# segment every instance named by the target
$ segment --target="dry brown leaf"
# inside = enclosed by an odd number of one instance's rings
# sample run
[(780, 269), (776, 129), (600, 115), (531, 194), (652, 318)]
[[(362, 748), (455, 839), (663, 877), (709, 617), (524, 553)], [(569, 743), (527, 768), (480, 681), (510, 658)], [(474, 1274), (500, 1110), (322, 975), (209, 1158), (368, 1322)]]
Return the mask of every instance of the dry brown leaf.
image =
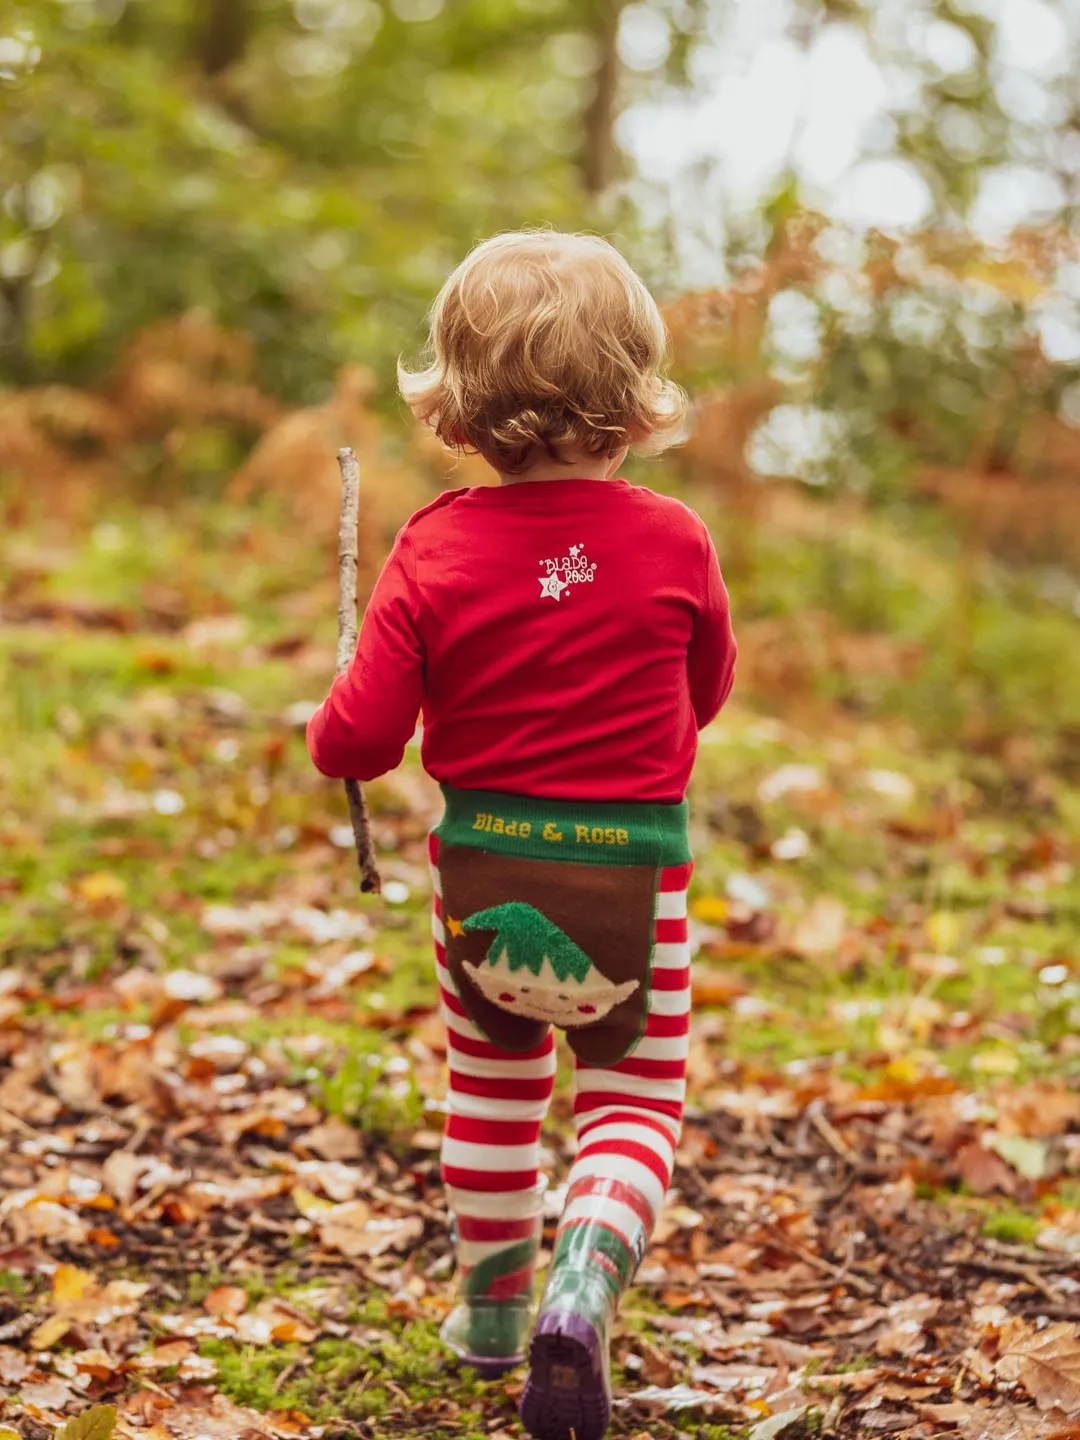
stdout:
[(100, 1348), (95, 1348), (77, 1352), (71, 1358), (76, 1368), (102, 1380), (108, 1379), (124, 1367), (125, 1362)]
[(42, 1380), (25, 1384), (21, 1387), (20, 1396), (22, 1403), (42, 1411), (55, 1411), (62, 1412), (78, 1398), (70, 1386), (59, 1378), (51, 1376)]
[(109, 1193), (125, 1206), (129, 1205), (135, 1197), (139, 1177), (147, 1167), (147, 1160), (123, 1150), (115, 1150), (107, 1157), (102, 1168), (102, 1181)]
[(692, 995), (694, 1005), (705, 1007), (711, 1006), (722, 1007), (729, 1005), (735, 1000), (748, 993), (748, 987), (745, 981), (732, 973), (695, 966), (693, 970)]
[(916, 1410), (924, 1418), (943, 1428), (950, 1428), (967, 1423), (974, 1412), (972, 1404), (962, 1401), (951, 1401), (942, 1403), (926, 1402), (916, 1403)]
[(153, 1371), (166, 1369), (178, 1365), (194, 1352), (194, 1345), (186, 1339), (174, 1339), (158, 1344), (151, 1350), (139, 1356), (132, 1362), (134, 1367), (141, 1371)]
[(940, 1307), (940, 1301), (925, 1294), (916, 1294), (892, 1305), (888, 1309), (888, 1320), (885, 1328), (875, 1341), (875, 1352), (882, 1356), (897, 1355), (909, 1356), (916, 1354), (924, 1347), (926, 1339), (925, 1330), (926, 1323), (935, 1316)]
[(807, 911), (797, 922), (787, 947), (797, 955), (808, 958), (826, 955), (837, 948), (844, 937), (847, 926), (847, 908), (839, 899), (825, 894), (816, 898)]
[(204, 1301), (204, 1308), (212, 1316), (238, 1316), (247, 1309), (248, 1301), (247, 1293), (239, 1286), (219, 1286), (209, 1292)]
[(363, 1153), (361, 1138), (356, 1129), (334, 1116), (304, 1134), (297, 1143), (328, 1161), (343, 1162), (360, 1159)]
[(1017, 1174), (997, 1155), (980, 1144), (973, 1142), (962, 1147), (955, 1156), (955, 1168), (960, 1179), (966, 1184), (973, 1194), (980, 1196), (999, 1191), (1007, 1195), (1016, 1194)]
[(1070, 1419), (1080, 1415), (1080, 1336), (1075, 1325), (1062, 1322), (1037, 1332), (1029, 1327), (1026, 1335), (1012, 1340), (994, 1368), (999, 1379), (1019, 1383), (1044, 1411), (1058, 1406)]
[(8, 1346), (0, 1346), (0, 1384), (16, 1386), (29, 1375), (34, 1367), (28, 1357), (20, 1351)]

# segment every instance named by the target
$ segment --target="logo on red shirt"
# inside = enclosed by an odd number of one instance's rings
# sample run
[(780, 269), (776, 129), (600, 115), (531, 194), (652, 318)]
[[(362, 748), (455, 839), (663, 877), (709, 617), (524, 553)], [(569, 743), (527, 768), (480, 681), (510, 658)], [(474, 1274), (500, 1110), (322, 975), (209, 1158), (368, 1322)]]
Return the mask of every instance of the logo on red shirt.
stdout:
[(543, 560), (539, 562), (544, 573), (538, 577), (541, 588), (540, 598), (551, 598), (558, 602), (564, 593), (576, 584), (594, 582), (597, 565), (588, 561), (584, 545), (577, 544), (569, 547), (567, 554), (563, 557)]

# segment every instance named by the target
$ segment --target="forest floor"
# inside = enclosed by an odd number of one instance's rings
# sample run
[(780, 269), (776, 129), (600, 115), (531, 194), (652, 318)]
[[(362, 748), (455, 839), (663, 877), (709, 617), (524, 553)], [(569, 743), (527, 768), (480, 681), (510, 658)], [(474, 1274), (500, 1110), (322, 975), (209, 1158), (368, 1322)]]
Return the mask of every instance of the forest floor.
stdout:
[[(360, 898), (341, 794), (308, 765), (301, 727), (332, 673), (335, 576), (324, 552), (228, 510), (103, 510), (76, 540), (43, 522), (0, 538), (0, 1378), (0, 1434), (42, 1440), (91, 1404), (117, 1406), (117, 1434), (147, 1440), (305, 1436), (511, 1440), (522, 1376), (491, 1386), (453, 1369), (435, 1336), (451, 1294), (451, 1252), (437, 1170), (444, 1052), (431, 965), (425, 837), (439, 803), (416, 758), (369, 791), (385, 883), (380, 899)], [(664, 1440), (881, 1436), (1012, 1440), (1080, 1438), (1080, 912), (1080, 756), (1025, 740), (994, 750), (945, 743), (910, 719), (791, 700), (771, 714), (742, 694), (704, 736), (692, 797), (697, 868), (692, 894), (696, 1013), (688, 1120), (670, 1204), (616, 1331), (616, 1436)], [(565, 1084), (545, 1129), (552, 1231), (572, 1147)]]

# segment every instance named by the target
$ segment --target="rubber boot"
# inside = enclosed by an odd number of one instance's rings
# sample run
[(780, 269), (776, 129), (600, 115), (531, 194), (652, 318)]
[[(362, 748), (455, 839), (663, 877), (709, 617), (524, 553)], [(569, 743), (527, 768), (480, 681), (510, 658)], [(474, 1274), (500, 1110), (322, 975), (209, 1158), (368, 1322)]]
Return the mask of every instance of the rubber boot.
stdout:
[(496, 1378), (523, 1362), (535, 1306), (534, 1281), (542, 1228), (541, 1192), (530, 1192), (526, 1203), (517, 1195), (512, 1202), (517, 1214), (506, 1216), (507, 1195), (470, 1193), (466, 1202), (452, 1188), (448, 1193), (455, 1226), (459, 1268), (459, 1301), (442, 1325), (441, 1338), (453, 1352), (485, 1378)]
[(622, 1294), (631, 1281), (645, 1251), (651, 1227), (643, 1218), (647, 1211), (621, 1182), (586, 1176), (568, 1195), (566, 1213), (558, 1233), (548, 1279), (530, 1347), (530, 1371), (520, 1404), (521, 1421), (534, 1440), (600, 1440), (609, 1426), (612, 1402), (609, 1347), (611, 1328)]

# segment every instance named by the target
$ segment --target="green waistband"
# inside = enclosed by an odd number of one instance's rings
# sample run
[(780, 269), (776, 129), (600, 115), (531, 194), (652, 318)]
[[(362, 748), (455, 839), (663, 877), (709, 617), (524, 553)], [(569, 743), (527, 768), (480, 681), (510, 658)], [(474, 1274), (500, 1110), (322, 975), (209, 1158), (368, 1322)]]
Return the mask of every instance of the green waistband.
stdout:
[(459, 790), (444, 785), (445, 814), (433, 833), (444, 843), (463, 845), (523, 857), (620, 866), (685, 864), (690, 861), (687, 804), (581, 803), (551, 801), (478, 790)]

